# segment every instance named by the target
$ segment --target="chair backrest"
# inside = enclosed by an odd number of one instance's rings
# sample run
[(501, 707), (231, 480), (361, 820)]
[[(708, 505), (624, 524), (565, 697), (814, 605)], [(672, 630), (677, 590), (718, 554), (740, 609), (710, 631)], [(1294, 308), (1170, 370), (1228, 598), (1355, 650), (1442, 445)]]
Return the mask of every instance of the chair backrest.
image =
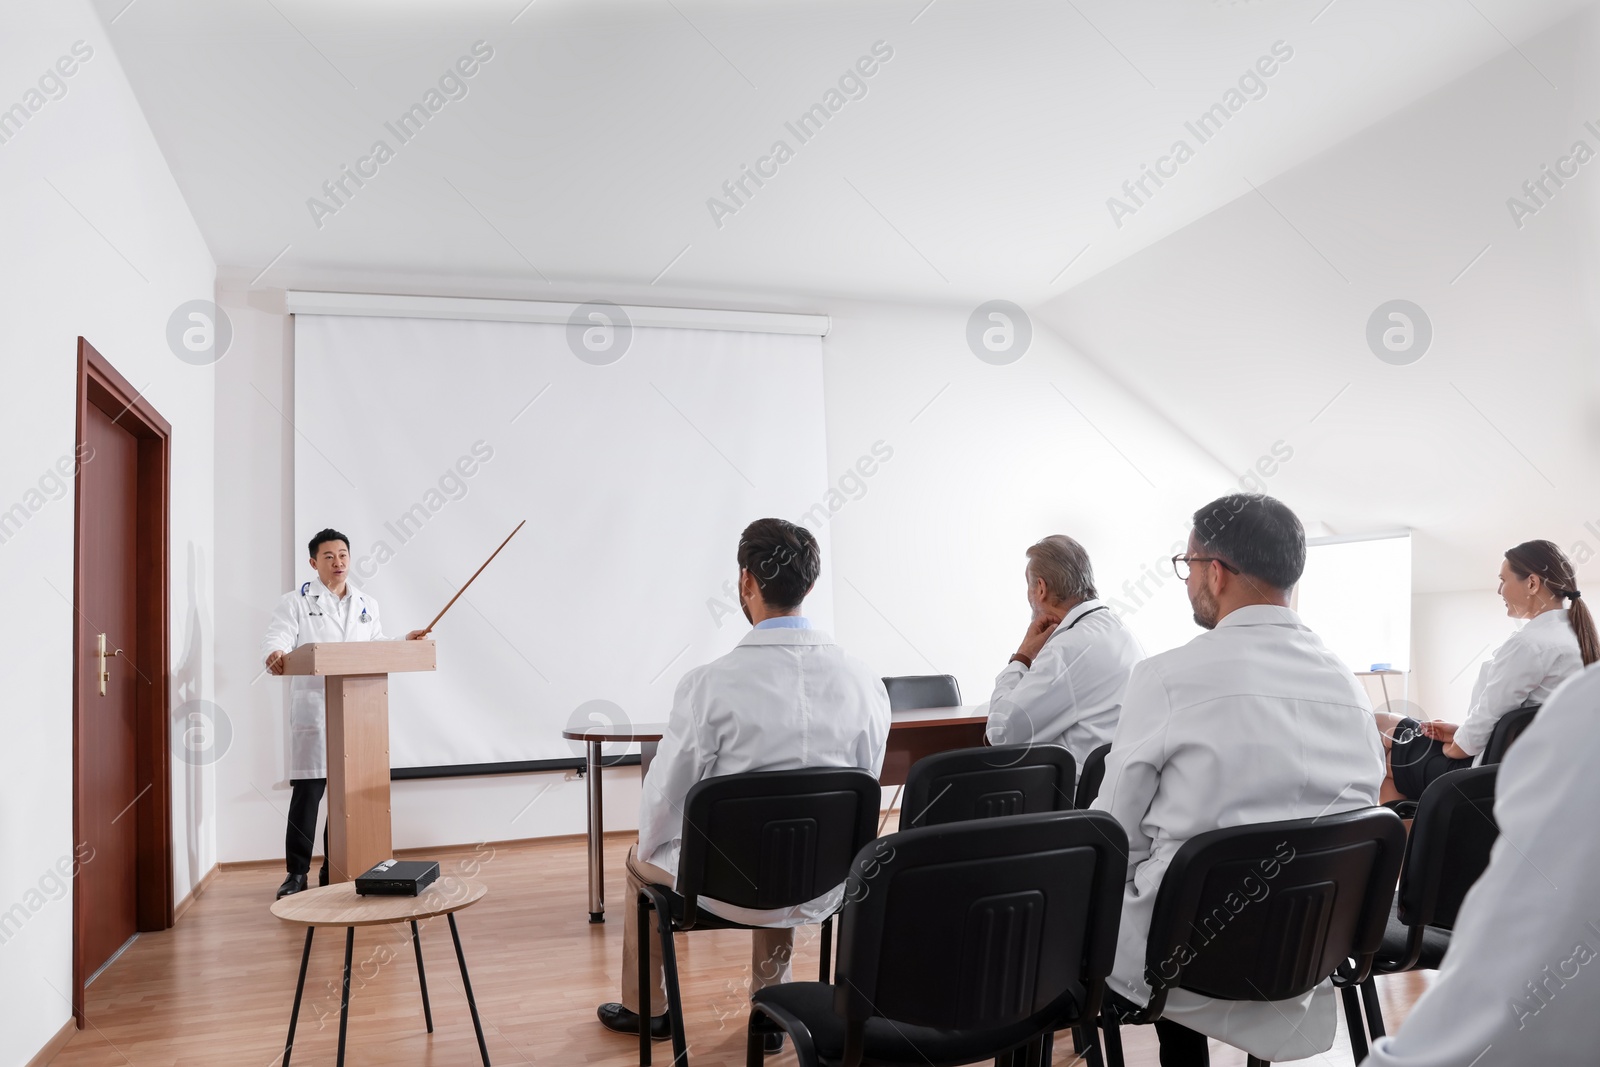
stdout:
[(1512, 710), (1504, 714), (1495, 724), (1480, 765), (1490, 765), (1502, 762), (1511, 745), (1527, 728), (1540, 708), (1539, 704), (1530, 704)]
[(1076, 789), (1075, 806), (1081, 809), (1087, 809), (1097, 797), (1105, 775), (1105, 761), (1112, 745), (1108, 742), (1092, 750), (1086, 758), (1080, 773)]
[(881, 797), (879, 782), (869, 772), (854, 768), (813, 768), (787, 771), (742, 773), (704, 779), (691, 788), (685, 801), (681, 849), (675, 889), (685, 900), (685, 929), (695, 922), (697, 898), (702, 895), (739, 907), (762, 910), (790, 908), (819, 897), (844, 883), (857, 853), (876, 837)]
[(835, 984), (835, 1009), (846, 1021), (845, 1063), (859, 1048), (866, 1019), (880, 1016), (897, 1024), (980, 1031), (1037, 1019), (1042, 1027), (1067, 1017), (1094, 1017), (1105, 977), (1113, 965), (1127, 865), (1127, 838), (1119, 823), (1105, 812), (1065, 811), (912, 829), (874, 841), (856, 857), (847, 887)]
[(1386, 808), (1374, 807), (1315, 818), (1229, 827), (1197, 835), (1181, 846), (1165, 873), (1154, 904), (1146, 957), (1146, 976), (1152, 988), (1151, 1012), (1159, 1011), (1170, 988), (1179, 987), (1214, 998), (1247, 1001), (1274, 1001), (1298, 997), (1313, 989), (1349, 958), (1364, 978), (1385, 932), (1406, 841), (1403, 820)]
[(891, 711), (924, 708), (956, 707), (961, 705), (959, 685), (954, 675), (891, 676), (882, 678), (889, 698)]
[(953, 750), (929, 755), (917, 761), (908, 771), (901, 808), (901, 827), (905, 829), (978, 819), (1072, 809), (1075, 762), (1067, 748), (1052, 744), (1016, 744)]
[(1410, 927), (1434, 926), (1452, 929), (1467, 892), (1486, 869), (1499, 829), (1493, 812), (1498, 765), (1458, 769), (1440, 776), (1426, 788), (1419, 800), (1399, 884), (1399, 918)]

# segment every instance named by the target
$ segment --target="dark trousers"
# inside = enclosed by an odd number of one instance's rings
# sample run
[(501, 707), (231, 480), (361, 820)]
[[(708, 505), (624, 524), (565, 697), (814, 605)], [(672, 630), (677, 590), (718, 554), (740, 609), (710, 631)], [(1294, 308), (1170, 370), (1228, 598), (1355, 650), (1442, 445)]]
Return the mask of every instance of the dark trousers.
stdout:
[[(319, 810), (326, 788), (327, 778), (291, 779), (292, 788), (285, 841), (287, 871), (293, 875), (308, 875), (315, 842)], [(319, 880), (322, 884), (326, 884), (328, 847), (326, 825), (323, 827), (323, 860)]]
[(1161, 1019), (1154, 1023), (1159, 1043), (1161, 1067), (1209, 1067), (1209, 1043), (1205, 1035), (1169, 1020)]

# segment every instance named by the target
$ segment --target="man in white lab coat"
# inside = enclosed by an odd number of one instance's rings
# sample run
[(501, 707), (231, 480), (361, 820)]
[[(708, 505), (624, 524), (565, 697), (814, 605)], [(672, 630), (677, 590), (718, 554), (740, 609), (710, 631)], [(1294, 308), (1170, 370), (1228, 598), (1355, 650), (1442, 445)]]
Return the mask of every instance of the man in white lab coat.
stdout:
[(1077, 541), (1064, 535), (1051, 535), (1028, 548), (1025, 575), (1032, 619), (1019, 648), (999, 675), (990, 701), (986, 734), (991, 745), (1033, 743), (1062, 745), (1072, 753), (1079, 775), (1090, 752), (1112, 739), (1130, 671), (1144, 656), (1143, 647), (1110, 609), (1098, 600), (1089, 555)]
[[(745, 528), (738, 549), (738, 591), (743, 611), (753, 627), (730, 653), (687, 674), (678, 685), (665, 733), (643, 785), (638, 845), (628, 853), (621, 1003), (605, 1003), (598, 1008), (599, 1021), (614, 1031), (637, 1035), (640, 1022), (637, 961), (639, 932), (634, 901), (642, 884), (673, 884), (679, 856), (684, 803), (691, 787), (703, 779), (737, 773), (824, 767), (854, 767), (880, 773), (890, 721), (889, 699), (881, 679), (800, 614), (802, 602), (816, 581), (821, 565), (819, 545), (808, 529), (780, 519), (760, 519)], [(701, 897), (700, 906), (725, 918), (766, 928), (753, 933), (752, 988), (788, 981), (794, 926), (820, 922), (841, 905), (843, 885), (815, 900), (786, 911), (751, 912)], [(660, 952), (651, 952), (650, 1033), (658, 1041), (671, 1037)], [(769, 1048), (781, 1044), (781, 1035), (769, 1035)]]
[[(1384, 772), (1383, 750), (1373, 726), (1371, 705), (1352, 673), (1288, 607), (1289, 594), (1305, 567), (1304, 533), (1294, 513), (1274, 498), (1234, 493), (1198, 510), (1186, 552), (1172, 561), (1204, 633), (1182, 647), (1146, 659), (1133, 669), (1096, 806), (1115, 815), (1129, 836), (1130, 864), (1111, 992), (1143, 1006), (1149, 999), (1144, 962), (1152, 911), (1163, 875), (1178, 849), (1195, 835), (1218, 828), (1336, 813), (1375, 805)], [(1209, 1064), (1207, 1034), (1271, 1062), (1309, 1057), (1331, 1047), (1335, 1031), (1335, 994), (1327, 983), (1296, 1001), (1255, 1003), (1212, 1000), (1181, 989), (1170, 991), (1158, 1029), (1164, 1067)]]
[[(268, 626), (261, 651), (269, 672), (281, 676), (285, 654), (303, 645), (320, 642), (385, 640), (379, 617), (379, 603), (347, 582), (350, 559), (348, 537), (333, 529), (323, 529), (312, 538), (307, 548), (316, 577), (280, 598)], [(291, 794), (285, 841), (287, 877), (276, 893), (279, 898), (305, 889), (327, 775), (324, 682), (321, 677), (297, 676), (291, 680), (289, 767)], [(318, 884), (328, 884), (327, 837), (324, 829), (324, 857)], [(407, 638), (423, 637), (421, 631), (412, 631)]]
[(1443, 965), (1396, 1034), (1376, 1040), (1366, 1067), (1585, 1067), (1600, 1060), (1600, 835), (1593, 828), (1600, 794), (1600, 666), (1592, 666), (1560, 685), (1504, 760), (1496, 782), (1495, 816), (1500, 830), (1488, 867), (1463, 902)]

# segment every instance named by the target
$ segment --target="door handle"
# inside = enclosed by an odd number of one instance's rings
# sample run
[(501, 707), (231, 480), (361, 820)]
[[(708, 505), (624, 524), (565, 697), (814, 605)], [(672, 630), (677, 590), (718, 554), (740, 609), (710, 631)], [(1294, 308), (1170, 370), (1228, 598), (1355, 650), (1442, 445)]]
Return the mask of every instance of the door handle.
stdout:
[(107, 654), (107, 635), (102, 633), (97, 635), (98, 679), (99, 694), (103, 697), (107, 695), (107, 688), (110, 676), (107, 661), (108, 657), (122, 656), (124, 651), (119, 648)]

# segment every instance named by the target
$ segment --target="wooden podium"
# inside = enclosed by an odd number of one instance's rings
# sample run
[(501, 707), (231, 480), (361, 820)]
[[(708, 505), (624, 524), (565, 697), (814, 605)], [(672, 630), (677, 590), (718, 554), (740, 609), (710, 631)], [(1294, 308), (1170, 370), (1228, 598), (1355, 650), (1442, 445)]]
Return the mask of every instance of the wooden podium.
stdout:
[(325, 677), (326, 736), (328, 775), (328, 861), (331, 883), (349, 881), (393, 855), (390, 801), (390, 772), (387, 674), (436, 670), (436, 644), (433, 640), (387, 641), (310, 643), (292, 651), (284, 659), (284, 675), (316, 675)]

